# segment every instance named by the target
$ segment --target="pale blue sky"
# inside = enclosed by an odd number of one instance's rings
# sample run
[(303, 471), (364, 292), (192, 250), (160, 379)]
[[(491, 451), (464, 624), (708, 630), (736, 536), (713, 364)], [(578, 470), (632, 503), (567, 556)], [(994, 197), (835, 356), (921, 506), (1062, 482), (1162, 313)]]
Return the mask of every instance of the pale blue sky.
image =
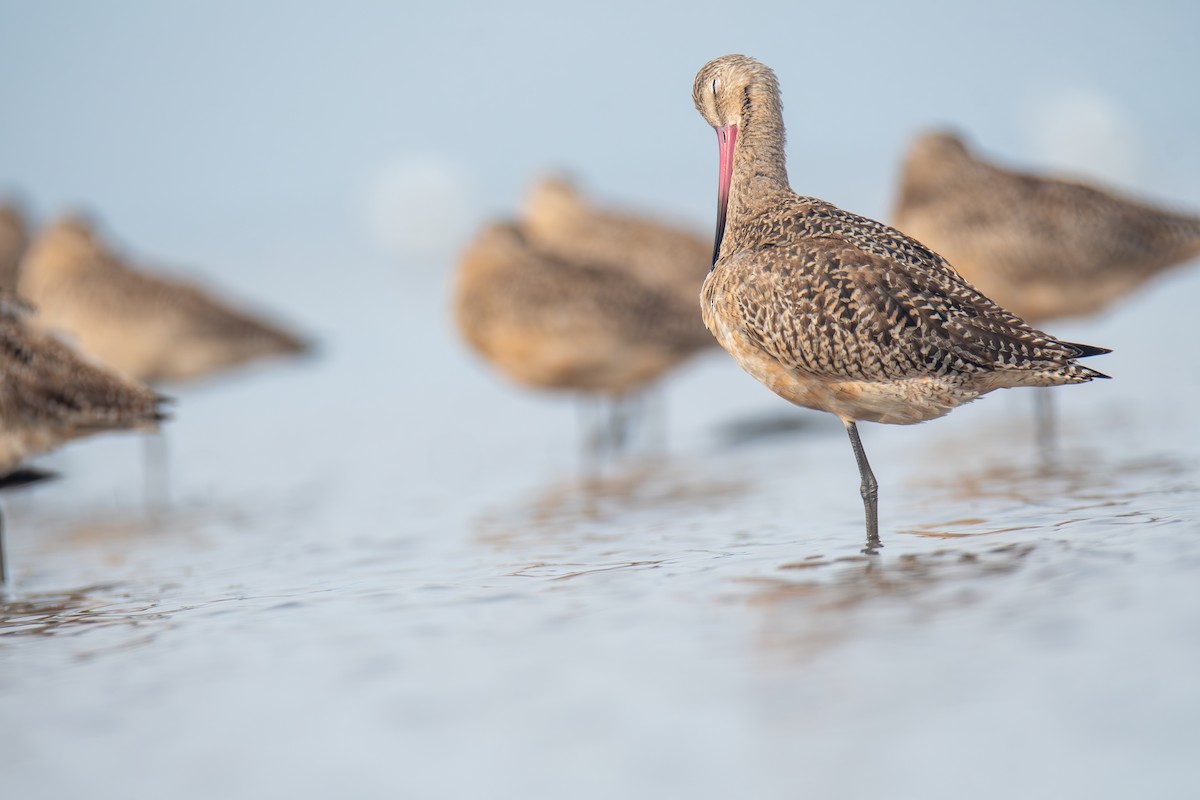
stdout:
[[(776, 68), (783, 87), (795, 188), (876, 216), (886, 215), (899, 155), (914, 130), (945, 121), (966, 129), (984, 149), (1019, 163), (1056, 163), (1134, 185), (1145, 193), (1190, 206), (1200, 205), (1200, 106), (1194, 82), (1200, 71), (1200, 11), (1194, 3), (1017, 2), (979, 5), (929, 0), (905, 3), (655, 3), (620, 0), (591, 8), (548, 3), (305, 3), (13, 2), (0, 3), (0, 186), (22, 190), (40, 214), (83, 202), (135, 241), (186, 248), (202, 237), (278, 236), (282, 231), (346, 238), (365, 236), (364, 205), (373, 180), (399, 159), (431, 154), (465, 175), (475, 203), (461, 213), (470, 217), (511, 207), (536, 171), (559, 165), (573, 170), (598, 192), (708, 224), (712, 212), (716, 146), (688, 96), (693, 74), (706, 59), (728, 52), (746, 52)], [(1092, 109), (1074, 124), (1070, 108)]]

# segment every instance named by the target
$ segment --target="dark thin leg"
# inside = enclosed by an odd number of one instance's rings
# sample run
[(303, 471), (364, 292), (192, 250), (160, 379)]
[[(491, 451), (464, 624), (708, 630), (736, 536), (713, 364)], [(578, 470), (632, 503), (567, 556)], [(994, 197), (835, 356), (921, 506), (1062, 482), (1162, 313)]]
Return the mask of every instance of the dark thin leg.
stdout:
[(861, 443), (855, 421), (844, 421), (854, 452), (861, 478), (860, 493), (863, 499), (866, 521), (867, 542), (863, 553), (874, 554), (877, 548), (881, 547), (878, 529), (878, 485)]
[(1058, 437), (1055, 411), (1049, 387), (1035, 388), (1034, 400), (1035, 406), (1035, 432), (1040, 468), (1042, 472), (1049, 472), (1053, 470), (1056, 462)]
[(4, 513), (2, 508), (0, 508), (0, 600), (8, 600), (12, 595), (12, 588), (9, 575), (6, 545), (6, 530)]

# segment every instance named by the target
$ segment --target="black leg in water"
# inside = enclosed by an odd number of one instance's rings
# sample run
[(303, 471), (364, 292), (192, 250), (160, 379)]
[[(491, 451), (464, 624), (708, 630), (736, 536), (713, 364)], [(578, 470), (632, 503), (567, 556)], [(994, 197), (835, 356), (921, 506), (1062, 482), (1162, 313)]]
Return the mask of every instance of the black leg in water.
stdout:
[(860, 493), (863, 499), (866, 521), (867, 542), (863, 552), (872, 555), (882, 546), (878, 530), (878, 484), (869, 464), (859, 436), (855, 422), (843, 420), (850, 439), (861, 476)]
[(9, 600), (12, 596), (12, 587), (10, 583), (6, 545), (6, 530), (4, 513), (2, 507), (0, 507), (0, 600)]

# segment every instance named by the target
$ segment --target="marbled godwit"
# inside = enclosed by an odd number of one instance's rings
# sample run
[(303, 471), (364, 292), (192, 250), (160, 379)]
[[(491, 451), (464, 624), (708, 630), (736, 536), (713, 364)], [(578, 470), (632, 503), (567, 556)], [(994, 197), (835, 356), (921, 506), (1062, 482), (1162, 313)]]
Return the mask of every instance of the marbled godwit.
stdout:
[(713, 268), (702, 289), (702, 312), (706, 325), (746, 371), (791, 403), (836, 414), (846, 427), (860, 472), (869, 550), (878, 545), (877, 485), (857, 432), (857, 421), (909, 424), (936, 418), (981, 395), (1000, 388), (1078, 383), (1105, 376), (1076, 363), (1075, 358), (1107, 352), (1099, 348), (1059, 341), (1033, 328), (976, 291), (933, 251), (891, 227), (791, 191), (786, 171), (781, 99), (774, 72), (751, 58), (732, 54), (707, 63), (697, 74), (692, 93), (699, 112), (717, 131), (720, 152), (718, 213)]
[(24, 216), (16, 205), (11, 203), (0, 203), (0, 291), (15, 292), (19, 264), (28, 244), (28, 227)]
[[(646, 284), (678, 293), (693, 305), (711, 265), (711, 242), (692, 231), (639, 213), (598, 207), (586, 199), (574, 184), (560, 176), (539, 180), (530, 191), (520, 217), (521, 230), (538, 250), (565, 261), (580, 261), (627, 272)], [(697, 327), (703, 328), (698, 310), (694, 319)]]
[[(108, 431), (131, 430), (154, 431), (166, 417), (161, 408), (164, 399), (150, 389), (88, 359), (54, 337), (29, 325), (24, 316), (29, 312), (12, 295), (0, 294), (0, 469), (0, 476), (7, 476), (26, 458), (53, 449), (71, 440)], [(0, 537), (3, 533), (3, 520), (0, 512)]]
[(964, 277), (1006, 309), (1032, 322), (1095, 313), (1167, 268), (1200, 256), (1200, 217), (1168, 211), (1075, 181), (1018, 172), (992, 164), (971, 153), (960, 137), (946, 131), (919, 135), (906, 156), (894, 217), (895, 226), (939, 252)]
[[(695, 301), (709, 269), (711, 242), (691, 230), (636, 211), (602, 206), (588, 200), (573, 182), (559, 175), (541, 179), (533, 185), (521, 210), (519, 224), (522, 232), (535, 249), (561, 261), (580, 262), (625, 273), (644, 285), (676, 296), (692, 316), (692, 324), (700, 341), (715, 349), (718, 343), (706, 331)], [(638, 395), (645, 400), (660, 399), (652, 384)]]
[(618, 424), (619, 403), (710, 343), (711, 336), (695, 322), (694, 298), (684, 299), (671, 292), (652, 287), (626, 273), (584, 262), (562, 260), (533, 249), (517, 225), (497, 222), (484, 229), (462, 254), (454, 294), (455, 319), (461, 333), (475, 350), (514, 381), (533, 388), (570, 390), (614, 400), (614, 413), (610, 444), (619, 445), (623, 433)]
[[(970, 152), (960, 136), (947, 132), (930, 132), (916, 138), (906, 157), (894, 217), (895, 226), (942, 254), (962, 276), (1005, 308), (1032, 322), (1090, 314), (1098, 311), (1170, 267), (1200, 256), (1200, 217), (1173, 212), (1074, 181), (1019, 172), (989, 163)], [(1037, 437), (1044, 461), (1049, 463), (1055, 438), (1049, 394), (1037, 392)]]
[(17, 291), (37, 307), (37, 322), (47, 328), (64, 331), (76, 339), (81, 350), (131, 377), (144, 381), (177, 380), (197, 377), (266, 357), (302, 353), (308, 346), (295, 336), (224, 303), (198, 287), (177, 279), (145, 274), (126, 265), (87, 224), (76, 218), (67, 218), (45, 229), (35, 240), (21, 265)]

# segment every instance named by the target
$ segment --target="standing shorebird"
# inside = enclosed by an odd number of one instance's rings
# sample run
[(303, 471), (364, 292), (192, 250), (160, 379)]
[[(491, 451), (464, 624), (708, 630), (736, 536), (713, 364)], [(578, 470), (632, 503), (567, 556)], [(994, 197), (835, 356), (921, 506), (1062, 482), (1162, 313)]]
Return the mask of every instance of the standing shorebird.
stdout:
[(19, 264), (28, 244), (28, 227), (24, 216), (17, 205), (13, 203), (0, 203), (0, 291), (15, 292)]
[[(971, 152), (960, 137), (948, 132), (930, 132), (917, 137), (906, 156), (893, 221), (897, 227), (942, 254), (961, 275), (1004, 307), (1032, 323), (1096, 313), (1165, 270), (1200, 256), (1200, 217), (1169, 211), (1071, 180), (1019, 172), (987, 162)], [(1053, 414), (1048, 393), (1037, 392), (1037, 437), (1044, 461), (1049, 463), (1055, 438)]]
[[(51, 335), (32, 327), (27, 320), (28, 310), (12, 295), (0, 293), (0, 477), (13, 472), (25, 459), (57, 447), (74, 439), (108, 431), (130, 430), (155, 431), (166, 417), (162, 409), (164, 398), (148, 388), (91, 361)], [(3, 520), (0, 514), (0, 538), (3, 534)]]
[(1000, 388), (1078, 383), (1105, 376), (1074, 361), (1107, 350), (1059, 341), (1029, 325), (973, 289), (937, 253), (891, 227), (791, 191), (786, 171), (781, 99), (774, 72), (755, 60), (738, 54), (714, 59), (699, 70), (692, 90), (696, 107), (717, 132), (720, 153), (718, 212), (712, 271), (704, 284), (701, 298), (704, 323), (744, 369), (781, 397), (795, 404), (836, 414), (847, 429), (860, 473), (869, 552), (879, 545), (877, 487), (857, 430), (857, 421), (910, 424), (937, 418), (983, 394)]
[[(560, 175), (538, 180), (529, 191), (519, 217), (521, 231), (535, 249), (561, 261), (582, 263), (623, 273), (643, 285), (675, 297), (691, 316), (696, 339), (715, 350), (717, 343), (706, 331), (695, 301), (709, 269), (711, 242), (692, 230), (651, 217), (644, 213), (601, 206), (588, 200), (573, 182)], [(663, 437), (662, 397), (658, 384), (651, 384), (637, 395), (642, 402), (622, 404), (631, 407), (631, 426), (651, 411), (656, 424), (652, 430)]]
[(566, 261), (535, 250), (517, 225), (496, 223), (486, 227), (466, 249), (460, 260), (454, 293), (455, 320), (462, 335), (477, 352), (517, 383), (536, 388), (574, 391), (612, 400), (612, 411), (607, 432), (593, 435), (592, 450), (621, 446), (625, 433), (624, 403), (637, 392), (712, 342), (711, 337), (696, 321), (695, 301), (649, 285), (624, 272), (578, 260)]
[(17, 291), (37, 307), (37, 321), (46, 328), (64, 331), (76, 339), (81, 350), (131, 377), (150, 382), (196, 378), (262, 358), (303, 353), (309, 348), (305, 342), (272, 324), (234, 308), (205, 291), (181, 280), (146, 273), (132, 268), (102, 242), (98, 234), (79, 218), (66, 218), (48, 227), (36, 238), (21, 265)]

